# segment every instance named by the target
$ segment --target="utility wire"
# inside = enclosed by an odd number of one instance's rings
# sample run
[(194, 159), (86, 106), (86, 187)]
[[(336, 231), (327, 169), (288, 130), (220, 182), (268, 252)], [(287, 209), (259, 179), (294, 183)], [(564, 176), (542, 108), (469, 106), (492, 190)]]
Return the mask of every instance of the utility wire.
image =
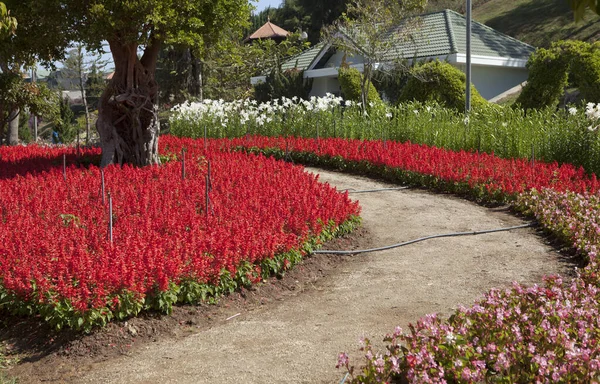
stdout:
[(351, 188), (343, 190), (341, 191), (343, 192), (348, 191), (348, 193), (366, 193), (384, 191), (399, 190), (403, 190), (411, 188), (409, 187), (398, 187), (394, 188), (386, 188), (367, 190), (355, 190)]
[(318, 250), (311, 252), (314, 254), (327, 254), (350, 255), (375, 252), (392, 249), (431, 239), (437, 238), (452, 237), (472, 235), (477, 235), (498, 232), (508, 231), (522, 228), (533, 227), (535, 223), (531, 223), (522, 225), (509, 227), (478, 231), (466, 232), (460, 232), (432, 235), (392, 245), (375, 248), (359, 250)]

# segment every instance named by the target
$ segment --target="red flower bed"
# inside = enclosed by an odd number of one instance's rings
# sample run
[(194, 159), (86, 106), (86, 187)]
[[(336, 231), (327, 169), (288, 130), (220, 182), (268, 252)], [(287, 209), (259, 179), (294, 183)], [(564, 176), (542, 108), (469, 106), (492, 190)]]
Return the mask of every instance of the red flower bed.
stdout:
[[(86, 169), (69, 165), (66, 183), (62, 173), (62, 153), (71, 149), (30, 147), (2, 148), (0, 155), (4, 166), (0, 178), (0, 307), (26, 312), (38, 312), (55, 325), (88, 328), (94, 324), (105, 322), (117, 313), (128, 315), (137, 313), (149, 296), (160, 297), (157, 307), (163, 309), (163, 293), (180, 294), (182, 283), (220, 285), (224, 273), (233, 278), (241, 265), (253, 265), (250, 278), (260, 276), (260, 262), (302, 247), (304, 243), (321, 235), (323, 229), (341, 224), (359, 214), (358, 205), (298, 167), (264, 157), (221, 151), (213, 145), (205, 154), (201, 143), (164, 136), (161, 140), (161, 153), (181, 153), (181, 148), (186, 147), (186, 179), (182, 181), (180, 161), (169, 162), (159, 167), (109, 167), (105, 169), (106, 191), (110, 192), (113, 199), (114, 240), (112, 244), (107, 240), (108, 220), (107, 206), (102, 204), (100, 171), (95, 165)], [(207, 213), (205, 203), (205, 181), (208, 160), (211, 165), (211, 205)], [(95, 155), (98, 151), (87, 151), (86, 155)]]
[(250, 137), (230, 141), (230, 145), (251, 148), (269, 149), (276, 148), (280, 153), (285, 150), (309, 154), (315, 154), (322, 158), (342, 158), (344, 162), (367, 162), (372, 166), (382, 166), (412, 173), (423, 180), (422, 176), (430, 176), (438, 182), (465, 184), (470, 188), (481, 189), (482, 194), (502, 198), (513, 197), (522, 192), (534, 188), (550, 187), (557, 191), (569, 190), (574, 192), (597, 191), (600, 186), (595, 175), (588, 176), (583, 169), (566, 164), (534, 162), (518, 159), (502, 159), (490, 154), (461, 151), (457, 152), (424, 145), (420, 145), (409, 143), (351, 140), (332, 138), (325, 139)]

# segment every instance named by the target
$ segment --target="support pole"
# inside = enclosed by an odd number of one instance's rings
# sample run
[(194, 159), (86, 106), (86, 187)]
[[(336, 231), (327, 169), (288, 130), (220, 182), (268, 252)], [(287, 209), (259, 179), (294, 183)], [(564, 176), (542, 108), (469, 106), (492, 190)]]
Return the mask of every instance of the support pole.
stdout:
[(66, 172), (66, 155), (67, 154), (63, 153), (63, 176), (65, 183), (67, 179)]
[(109, 191), (108, 193), (109, 207), (109, 220), (108, 237), (111, 244), (113, 243), (113, 210), (112, 197)]
[(105, 193), (105, 182), (104, 169), (101, 169), (101, 188), (102, 204), (103, 206), (106, 204)]
[(206, 217), (208, 220), (209, 212), (210, 201), (209, 194), (209, 178), (208, 173), (205, 177), (205, 201), (206, 213)]
[(185, 148), (182, 148), (182, 180), (185, 180), (186, 175), (185, 162)]
[(466, 98), (465, 113), (469, 113), (471, 109), (471, 46), (472, 24), (472, 7), (471, 0), (467, 0), (466, 21), (467, 21), (466, 34)]

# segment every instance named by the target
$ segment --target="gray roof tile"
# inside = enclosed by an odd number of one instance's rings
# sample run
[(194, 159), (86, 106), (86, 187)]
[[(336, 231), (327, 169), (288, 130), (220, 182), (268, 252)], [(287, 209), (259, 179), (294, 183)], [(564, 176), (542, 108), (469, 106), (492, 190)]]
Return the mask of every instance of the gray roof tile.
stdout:
[[(386, 53), (385, 60), (390, 61), (400, 58), (408, 59), (444, 56), (456, 53), (466, 54), (466, 18), (450, 9), (419, 16), (419, 26), (411, 41), (402, 41), (395, 44), (394, 48)], [(529, 45), (473, 20), (472, 27), (472, 55), (526, 59), (534, 52), (535, 48)], [(319, 44), (283, 64), (284, 69), (294, 68), (297, 59), (299, 69), (307, 69), (323, 48), (324, 42)], [(387, 38), (394, 38), (396, 34), (390, 33)], [(401, 28), (407, 24), (403, 22), (397, 28)]]

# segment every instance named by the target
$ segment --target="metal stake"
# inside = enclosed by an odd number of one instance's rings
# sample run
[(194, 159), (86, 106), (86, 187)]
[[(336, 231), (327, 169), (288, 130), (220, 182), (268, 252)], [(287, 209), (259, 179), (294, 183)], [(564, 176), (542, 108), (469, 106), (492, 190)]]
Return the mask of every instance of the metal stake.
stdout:
[(316, 128), (316, 132), (317, 148), (318, 152), (320, 152), (320, 143), (319, 130), (319, 126), (317, 122)]
[(207, 149), (207, 127), (208, 126), (204, 125), (204, 148), (206, 152)]
[(209, 215), (209, 207), (210, 203), (209, 194), (209, 178), (208, 173), (205, 177), (205, 199), (206, 215), (207, 219)]
[(212, 178), (211, 167), (211, 163), (209, 159), (207, 162), (207, 173), (208, 181), (209, 191), (212, 191)]
[(182, 148), (182, 180), (184, 180), (186, 175), (185, 164), (185, 148)]
[(108, 234), (109, 240), (112, 245), (113, 242), (113, 210), (112, 197), (109, 191), (108, 193), (109, 207), (109, 223)]
[(102, 201), (102, 205), (104, 205), (106, 204), (105, 193), (105, 182), (104, 169), (101, 169), (101, 191)]

